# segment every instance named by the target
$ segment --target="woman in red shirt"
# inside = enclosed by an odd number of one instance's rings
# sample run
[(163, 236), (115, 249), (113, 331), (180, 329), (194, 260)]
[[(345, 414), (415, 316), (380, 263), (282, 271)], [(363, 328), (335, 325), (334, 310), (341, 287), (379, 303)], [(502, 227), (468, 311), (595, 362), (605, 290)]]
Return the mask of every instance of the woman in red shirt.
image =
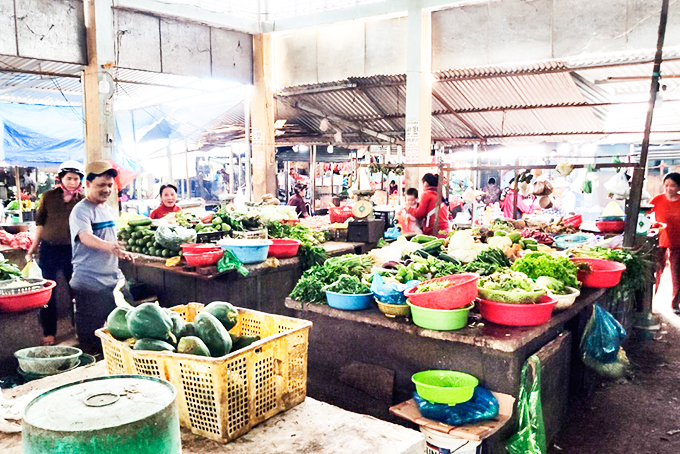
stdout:
[[(424, 191), (417, 207), (408, 207), (407, 212), (421, 222), (421, 226), (423, 234), (441, 236), (438, 232), (448, 232), (450, 229), (448, 218), (448, 210), (445, 204), (441, 204), (438, 210), (436, 206), (437, 198), (438, 176), (431, 173), (426, 173), (422, 179)], [(436, 233), (434, 230), (435, 222), (438, 211), (439, 221)], [(444, 233), (443, 237), (447, 236)]]
[(667, 259), (670, 263), (670, 267), (673, 289), (671, 304), (673, 309), (676, 314), (680, 313), (680, 193), (680, 174), (673, 172), (666, 175), (663, 181), (664, 193), (654, 197), (650, 202), (654, 207), (655, 221), (667, 224), (666, 228), (661, 231), (659, 239), (659, 254), (656, 272), (656, 286), (657, 290)]
[(161, 203), (159, 207), (152, 211), (149, 217), (152, 219), (159, 219), (170, 213), (182, 211), (180, 207), (176, 205), (177, 197), (177, 188), (171, 184), (161, 185), (160, 191)]

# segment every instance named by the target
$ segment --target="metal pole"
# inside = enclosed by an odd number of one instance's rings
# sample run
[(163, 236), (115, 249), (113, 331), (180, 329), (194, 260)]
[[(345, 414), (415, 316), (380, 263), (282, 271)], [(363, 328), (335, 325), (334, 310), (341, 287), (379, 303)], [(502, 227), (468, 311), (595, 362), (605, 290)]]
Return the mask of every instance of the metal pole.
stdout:
[(188, 143), (186, 139), (185, 140), (185, 170), (186, 168), (185, 181), (183, 188), (184, 198), (187, 199), (191, 198), (191, 196), (189, 192), (189, 170), (188, 147)]
[(518, 191), (518, 170), (517, 166), (519, 166), (519, 158), (516, 159), (516, 164), (514, 182), (514, 195), (513, 206), (512, 219), (516, 219), (517, 217)]
[(172, 142), (168, 137), (167, 142), (167, 147), (166, 147), (168, 163), (168, 172), (169, 182), (173, 183), (173, 179), (172, 158), (172, 151), (171, 146)]
[(316, 168), (317, 146), (313, 145), (310, 152), (310, 168), (309, 172), (311, 181), (310, 182), (310, 216), (314, 211), (315, 206), (316, 188)]
[(662, 0), (662, 4), (658, 34), (657, 44), (650, 90), (650, 96), (644, 133), (641, 149), (639, 165), (634, 171), (632, 181), (626, 216), (626, 222), (623, 246), (630, 247), (634, 246), (640, 203), (647, 163), (651, 129), (653, 117), (653, 113), (659, 86), (660, 68), (662, 60), (662, 54), (668, 15), (669, 0)]
[(134, 182), (134, 195), (137, 200), (141, 200), (141, 190), (139, 182), (137, 181), (141, 173), (141, 168), (139, 160), (138, 146), (137, 141), (137, 136), (134, 117), (134, 110), (130, 110), (131, 118), (134, 147), (135, 159), (136, 163), (135, 168), (137, 175)]
[(230, 146), (229, 151), (229, 162), (230, 170), (229, 183), (229, 187), (228, 189), (230, 194), (234, 194), (234, 158), (233, 147)]
[(15, 165), (15, 178), (16, 190), (15, 197), (18, 204), (18, 209), (19, 213), (18, 218), (19, 223), (23, 223), (23, 216), (21, 195), (20, 178), (20, 174), (19, 167)]
[(250, 111), (250, 87), (246, 86), (245, 90), (244, 107), (244, 119), (245, 141), (246, 148), (245, 157), (245, 171), (246, 193), (246, 198), (248, 201), (252, 201), (252, 177), (251, 152)]

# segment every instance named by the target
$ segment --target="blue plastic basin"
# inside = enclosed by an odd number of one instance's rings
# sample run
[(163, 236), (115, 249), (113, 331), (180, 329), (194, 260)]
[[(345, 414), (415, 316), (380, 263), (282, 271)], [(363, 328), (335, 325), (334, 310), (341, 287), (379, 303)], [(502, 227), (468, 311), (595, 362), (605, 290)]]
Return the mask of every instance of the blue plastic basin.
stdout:
[(269, 248), (272, 243), (272, 240), (258, 239), (232, 239), (227, 241), (218, 243), (223, 250), (231, 250), (242, 263), (245, 264), (259, 263), (264, 261), (267, 259)]
[(361, 310), (368, 309), (371, 305), (373, 301), (373, 293), (359, 294), (342, 294), (330, 291), (326, 291), (327, 302), (330, 307), (343, 310)]

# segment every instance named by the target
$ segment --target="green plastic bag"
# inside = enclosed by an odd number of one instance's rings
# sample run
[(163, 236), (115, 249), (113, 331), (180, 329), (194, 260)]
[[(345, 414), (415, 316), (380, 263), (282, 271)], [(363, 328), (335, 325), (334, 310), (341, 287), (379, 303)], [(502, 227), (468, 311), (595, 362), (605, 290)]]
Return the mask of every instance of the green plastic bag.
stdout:
[(250, 272), (248, 270), (232, 251), (228, 250), (224, 250), (224, 254), (217, 264), (217, 268), (220, 273), (235, 269), (243, 276), (247, 276)]
[[(521, 381), (517, 407), (518, 411), (518, 430), (509, 440), (506, 446), (507, 451), (512, 454), (546, 454), (546, 441), (540, 390), (540, 359), (533, 354), (523, 366), (521, 374)], [(528, 370), (530, 366), (533, 371), (533, 383), (529, 385)]]

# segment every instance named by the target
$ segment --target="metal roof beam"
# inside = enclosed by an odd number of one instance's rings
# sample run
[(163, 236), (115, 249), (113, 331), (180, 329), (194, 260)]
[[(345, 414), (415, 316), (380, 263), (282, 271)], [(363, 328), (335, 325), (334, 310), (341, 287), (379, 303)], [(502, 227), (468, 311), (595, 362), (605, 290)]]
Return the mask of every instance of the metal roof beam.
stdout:
[(396, 143), (395, 139), (384, 134), (356, 124), (341, 117), (331, 114), (327, 114), (316, 108), (305, 103), (288, 99), (284, 97), (275, 96), (275, 98), (279, 99), (294, 108), (300, 110), (316, 115), (322, 118), (326, 118), (332, 121), (381, 140), (391, 143)]
[(441, 104), (459, 121), (469, 130), (476, 136), (483, 141), (486, 141), (483, 135), (476, 127), (466, 120), (459, 114), (455, 110), (451, 104), (446, 101), (443, 97), (432, 91), (432, 96)]
[[(524, 133), (500, 135), (489, 135), (485, 137), (487, 140), (496, 139), (516, 138), (533, 137), (567, 136), (603, 135), (601, 136), (616, 135), (624, 135), (643, 134), (643, 131), (604, 131), (600, 132), (594, 131), (585, 132), (558, 132), (536, 133)], [(474, 137), (448, 137), (440, 136), (438, 137), (432, 137), (433, 140), (446, 142), (447, 141), (468, 141), (473, 142), (481, 140)], [(651, 134), (680, 134), (680, 130), (675, 130), (673, 131), (652, 131)]]
[(193, 5), (174, 3), (168, 3), (161, 0), (114, 0), (113, 5), (116, 8), (138, 11), (164, 17), (185, 19), (211, 26), (233, 30), (251, 34), (262, 33), (262, 26), (260, 21), (243, 16), (236, 15), (211, 11)]
[(380, 2), (375, 2), (362, 5), (354, 5), (342, 8), (332, 9), (303, 15), (299, 15), (267, 21), (263, 21), (264, 32), (280, 32), (312, 27), (317, 27), (342, 22), (382, 17), (403, 17), (407, 15), (407, 11), (415, 6), (425, 10), (433, 11), (455, 7), (463, 3), (471, 3), (465, 0), (387, 0)]

